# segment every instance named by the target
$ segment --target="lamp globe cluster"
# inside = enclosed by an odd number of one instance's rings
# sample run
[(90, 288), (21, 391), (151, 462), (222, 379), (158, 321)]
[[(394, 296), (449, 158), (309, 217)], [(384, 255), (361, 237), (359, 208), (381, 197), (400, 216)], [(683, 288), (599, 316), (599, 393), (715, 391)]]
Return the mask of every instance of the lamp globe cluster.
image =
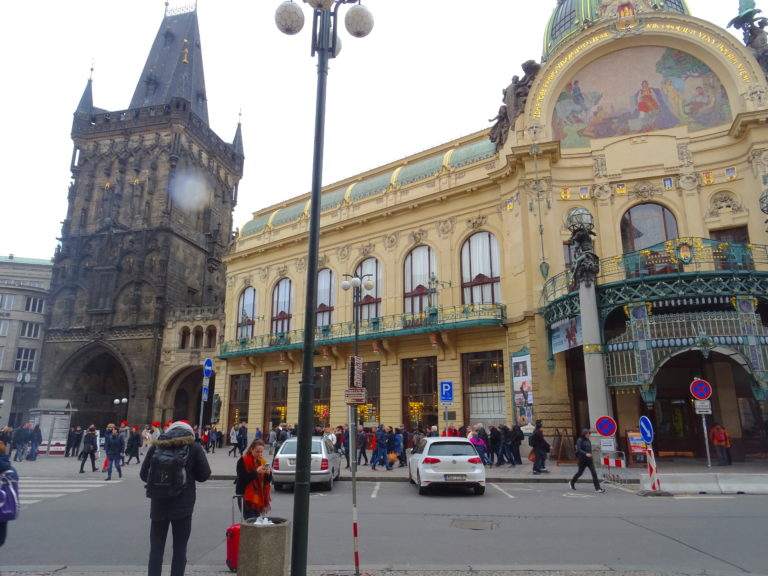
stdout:
[[(301, 7), (292, 0), (286, 0), (278, 6), (275, 16), (276, 25), (280, 31), (288, 35), (294, 35), (301, 31), (304, 25), (305, 18)], [(357, 4), (349, 9), (345, 17), (345, 25), (349, 34), (357, 38), (365, 37), (372, 31), (374, 22), (371, 12), (364, 6)], [(330, 10), (337, 1), (340, 5), (351, 0), (303, 0), (316, 10)]]

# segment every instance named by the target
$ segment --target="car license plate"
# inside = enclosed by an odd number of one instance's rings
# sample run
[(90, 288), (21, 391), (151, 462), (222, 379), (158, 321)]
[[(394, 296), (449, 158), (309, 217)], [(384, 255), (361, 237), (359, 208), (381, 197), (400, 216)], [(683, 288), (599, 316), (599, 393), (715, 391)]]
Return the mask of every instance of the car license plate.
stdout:
[(466, 479), (465, 475), (461, 474), (446, 474), (445, 476), (445, 480), (448, 481), (463, 481)]
[(289, 458), (288, 461), (289, 465), (291, 466), (295, 466), (295, 459), (293, 458)]

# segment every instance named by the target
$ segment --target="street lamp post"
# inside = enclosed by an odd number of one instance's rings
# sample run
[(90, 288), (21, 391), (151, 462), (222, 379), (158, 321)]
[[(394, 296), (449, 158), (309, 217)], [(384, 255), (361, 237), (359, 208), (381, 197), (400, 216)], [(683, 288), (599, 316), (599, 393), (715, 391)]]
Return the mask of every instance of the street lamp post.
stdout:
[[(310, 488), (311, 446), (312, 439), (314, 386), (314, 346), (316, 322), (316, 288), (317, 278), (321, 196), (327, 83), (329, 60), (338, 54), (340, 47), (338, 36), (338, 9), (343, 4), (358, 4), (347, 11), (344, 25), (352, 36), (363, 37), (369, 34), (373, 26), (373, 18), (367, 9), (359, 4), (359, 0), (304, 0), (313, 9), (312, 56), (318, 55), (315, 128), (306, 276), (305, 314), (302, 371), (299, 393), (299, 402), (297, 452), (291, 561), (291, 576), (305, 576), (307, 567), (308, 528)], [(282, 32), (291, 35), (301, 32), (304, 22), (303, 12), (297, 4), (289, 0), (281, 3), (276, 12), (276, 24)]]
[[(357, 535), (357, 504), (356, 481), (356, 466), (357, 457), (356, 450), (357, 430), (357, 404), (349, 404), (349, 444), (350, 466), (352, 482), (353, 528), (355, 571), (356, 576), (359, 576), (359, 551)], [(371, 290), (374, 286), (371, 274), (366, 274), (361, 277), (345, 274), (343, 275), (350, 280), (344, 280), (341, 285), (342, 289), (346, 291), (353, 289), (354, 346), (353, 362), (357, 362), (359, 355), (359, 341), (360, 307), (363, 286), (367, 290)], [(351, 363), (350, 370), (356, 370), (355, 366)]]
[(31, 375), (28, 371), (18, 372), (16, 377), (16, 381), (20, 386), (20, 392), (19, 401), (17, 405), (17, 415), (14, 423), (14, 427), (18, 426), (19, 422), (17, 421), (20, 420), (23, 425), (24, 406), (23, 405), (24, 389), (24, 385), (30, 383), (31, 379)]
[(120, 405), (126, 406), (126, 419), (127, 417), (127, 407), (128, 399), (124, 397), (125, 398), (116, 398), (112, 401), (115, 407), (117, 423), (116, 424), (119, 430), (120, 424)]

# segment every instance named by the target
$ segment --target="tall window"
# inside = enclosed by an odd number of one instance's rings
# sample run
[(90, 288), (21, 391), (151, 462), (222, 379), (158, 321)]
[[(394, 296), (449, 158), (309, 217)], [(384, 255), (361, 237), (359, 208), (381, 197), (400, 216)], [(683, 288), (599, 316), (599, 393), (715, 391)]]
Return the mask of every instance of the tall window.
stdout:
[(251, 287), (247, 287), (241, 294), (239, 298), (238, 304), (237, 338), (254, 338), (254, 327), (256, 311), (257, 297), (255, 288)]
[(42, 298), (32, 297), (27, 297), (25, 305), (25, 311), (40, 313), (44, 312), (43, 311), (43, 305), (44, 301)]
[(14, 367), (14, 371), (19, 372), (30, 372), (34, 371), (34, 366), (36, 354), (36, 349), (30, 348), (22, 348), (18, 348)]
[(185, 326), (181, 330), (179, 337), (179, 349), (185, 349), (189, 348), (190, 344), (191, 334), (190, 328)]
[(271, 328), (271, 333), (282, 333), (290, 331), (292, 312), (291, 296), (292, 286), (291, 280), (287, 278), (282, 278), (275, 287), (273, 293)]
[(8, 336), (9, 320), (0, 320), (0, 336)]
[(380, 422), (380, 362), (363, 362), (363, 386), (366, 390), (366, 404), (357, 406), (356, 422), (371, 423), (376, 423)]
[(0, 309), (6, 310), (10, 310), (13, 308), (14, 296), (11, 294), (0, 294)]
[(499, 298), (500, 286), (499, 276), (500, 272), (498, 243), (496, 237), (489, 232), (480, 232), (471, 236), (464, 244), (461, 251), (462, 277), (462, 295), (464, 304), (492, 304), (497, 302)]
[(0, 370), (2, 370), (4, 365), (5, 346), (0, 346)]
[(437, 378), (437, 357), (424, 357), (402, 360), (401, 368), (403, 391), (403, 422), (409, 429), (420, 428), (427, 432), (432, 425), (438, 425)]
[(323, 367), (315, 367), (314, 404), (314, 425), (326, 426), (330, 425), (331, 376), (331, 366), (325, 366)]
[(382, 279), (380, 273), (379, 261), (375, 258), (369, 258), (361, 262), (355, 271), (355, 275), (359, 278), (372, 281), (373, 285), (370, 291), (361, 285), (360, 318), (361, 322), (381, 316), (381, 289)]
[(319, 327), (332, 325), (335, 296), (333, 273), (330, 269), (325, 268), (318, 272), (317, 291), (317, 302), (316, 325)]
[(282, 423), (287, 421), (288, 370), (272, 371), (266, 373), (265, 404), (263, 430), (268, 436), (268, 431)]
[(39, 323), (27, 322), (22, 322), (21, 327), (21, 332), (20, 336), (26, 338), (39, 339), (40, 335), (41, 326)]
[(623, 216), (621, 222), (621, 234), (624, 253), (639, 251), (678, 236), (678, 231), (676, 221), (672, 213), (666, 208), (660, 205), (651, 203), (633, 206)]
[(464, 405), (470, 409), (465, 411), (465, 423), (470, 424), (480, 422), (497, 425), (506, 422), (504, 374), (504, 367), (502, 350), (462, 354), (462, 363), (464, 399)]
[(436, 274), (436, 261), (434, 253), (429, 246), (418, 246), (407, 255), (404, 265), (404, 312), (408, 314), (419, 314), (426, 311), (431, 306), (431, 293), (429, 288), (430, 278)]

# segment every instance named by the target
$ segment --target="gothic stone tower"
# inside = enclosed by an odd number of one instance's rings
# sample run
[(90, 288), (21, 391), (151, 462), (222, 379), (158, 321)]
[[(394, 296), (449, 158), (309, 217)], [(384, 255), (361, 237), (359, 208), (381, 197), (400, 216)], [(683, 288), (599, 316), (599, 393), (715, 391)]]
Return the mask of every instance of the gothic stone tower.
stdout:
[[(55, 258), (42, 377), (45, 397), (68, 398), (79, 411), (72, 423), (101, 425), (120, 418), (139, 425), (163, 414), (156, 407), (160, 374), (169, 372), (161, 366), (164, 352), (181, 346), (167, 327), (191, 309), (204, 316), (205, 338), (196, 343), (201, 347), (215, 347), (223, 319), (225, 272), (221, 260), (231, 241), (233, 212), (244, 159), (240, 124), (231, 144), (223, 142), (209, 127), (197, 12), (193, 11), (166, 11), (128, 110), (110, 111), (94, 108), (90, 78), (74, 116), (72, 135), (74, 145), (67, 213)], [(189, 398), (178, 417), (195, 418), (191, 412), (202, 377), (199, 355), (188, 355), (172, 376), (177, 389), (186, 385)], [(115, 405), (113, 400), (125, 398), (128, 403)]]

